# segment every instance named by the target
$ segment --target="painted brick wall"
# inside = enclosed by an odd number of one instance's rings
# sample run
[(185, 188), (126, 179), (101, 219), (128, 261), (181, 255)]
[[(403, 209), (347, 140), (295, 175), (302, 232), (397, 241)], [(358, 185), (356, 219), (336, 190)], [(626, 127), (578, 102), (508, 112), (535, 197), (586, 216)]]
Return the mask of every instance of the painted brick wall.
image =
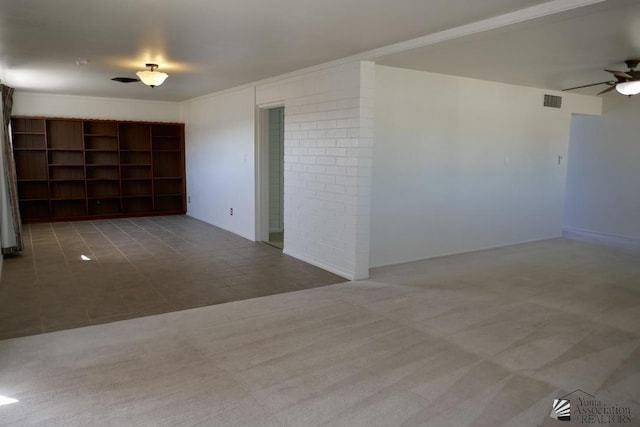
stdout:
[(362, 279), (368, 277), (372, 146), (373, 136), (373, 119), (374, 63), (355, 62), (256, 86), (256, 105), (282, 102), (285, 107), (284, 225), (285, 229), (285, 253), (304, 260), (350, 279)]

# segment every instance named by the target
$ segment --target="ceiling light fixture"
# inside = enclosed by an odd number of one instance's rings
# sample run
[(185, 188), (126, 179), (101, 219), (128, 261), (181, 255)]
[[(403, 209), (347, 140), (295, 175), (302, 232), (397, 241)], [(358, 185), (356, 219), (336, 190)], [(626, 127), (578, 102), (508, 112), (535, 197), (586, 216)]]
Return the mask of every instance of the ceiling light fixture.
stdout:
[(168, 76), (168, 74), (161, 72), (157, 71), (158, 65), (156, 64), (146, 63), (147, 70), (137, 72), (136, 74), (143, 83), (153, 88), (162, 84)]
[(616, 86), (616, 90), (620, 93), (624, 95), (628, 95), (628, 96), (640, 94), (640, 80), (632, 80), (634, 81), (629, 81), (618, 83)]

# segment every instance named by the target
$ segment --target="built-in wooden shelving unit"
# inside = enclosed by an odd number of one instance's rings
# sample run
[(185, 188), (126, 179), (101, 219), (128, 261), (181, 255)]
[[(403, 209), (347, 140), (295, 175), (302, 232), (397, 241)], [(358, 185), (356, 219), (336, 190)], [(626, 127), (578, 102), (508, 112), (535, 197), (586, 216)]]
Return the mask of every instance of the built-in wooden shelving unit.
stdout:
[(16, 164), (21, 215), (24, 222), (97, 218), (163, 214), (185, 214), (184, 124), (27, 117), (13, 117), (12, 122), (13, 150)]

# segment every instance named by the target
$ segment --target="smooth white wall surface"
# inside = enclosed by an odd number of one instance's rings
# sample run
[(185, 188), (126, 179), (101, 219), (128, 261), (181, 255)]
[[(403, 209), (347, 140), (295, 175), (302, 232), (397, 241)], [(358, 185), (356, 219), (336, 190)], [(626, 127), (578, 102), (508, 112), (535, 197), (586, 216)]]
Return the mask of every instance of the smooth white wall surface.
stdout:
[(371, 221), (371, 267), (559, 236), (561, 231), (571, 112), (599, 114), (601, 106), (599, 98), (563, 93), (563, 109), (542, 107), (544, 90), (381, 66), (375, 66), (375, 132)]
[(349, 279), (360, 279), (368, 277), (369, 257), (369, 223), (371, 180), (371, 157), (373, 105), (374, 64), (366, 62), (354, 62), (258, 85), (256, 89), (257, 106), (277, 103), (285, 106), (284, 224), (285, 230), (284, 252)]
[(74, 118), (84, 118), (114, 120), (180, 122), (180, 104), (175, 102), (152, 101), (110, 98), (76, 96), (26, 92), (15, 91), (12, 115), (19, 116), (36, 116)]
[[(189, 215), (252, 240), (255, 240), (255, 165), (254, 154), (255, 132), (255, 106), (254, 87), (199, 98), (182, 103), (182, 119), (185, 123), (187, 187), (187, 194), (190, 200), (187, 206)], [(229, 214), (233, 207), (233, 217)]]
[(640, 156), (640, 96), (624, 97), (614, 93), (605, 97), (604, 113), (601, 117), (585, 116), (573, 116), (571, 131), (564, 222), (564, 228), (611, 236), (640, 240)]

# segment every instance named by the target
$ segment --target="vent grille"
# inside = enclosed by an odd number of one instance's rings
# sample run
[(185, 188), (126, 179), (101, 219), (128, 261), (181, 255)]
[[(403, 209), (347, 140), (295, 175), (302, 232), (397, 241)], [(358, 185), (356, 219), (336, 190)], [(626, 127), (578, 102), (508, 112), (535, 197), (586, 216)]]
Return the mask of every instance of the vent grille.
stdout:
[(544, 97), (544, 101), (543, 105), (546, 107), (559, 108), (561, 108), (562, 102), (562, 98), (561, 96), (557, 96), (545, 94)]

